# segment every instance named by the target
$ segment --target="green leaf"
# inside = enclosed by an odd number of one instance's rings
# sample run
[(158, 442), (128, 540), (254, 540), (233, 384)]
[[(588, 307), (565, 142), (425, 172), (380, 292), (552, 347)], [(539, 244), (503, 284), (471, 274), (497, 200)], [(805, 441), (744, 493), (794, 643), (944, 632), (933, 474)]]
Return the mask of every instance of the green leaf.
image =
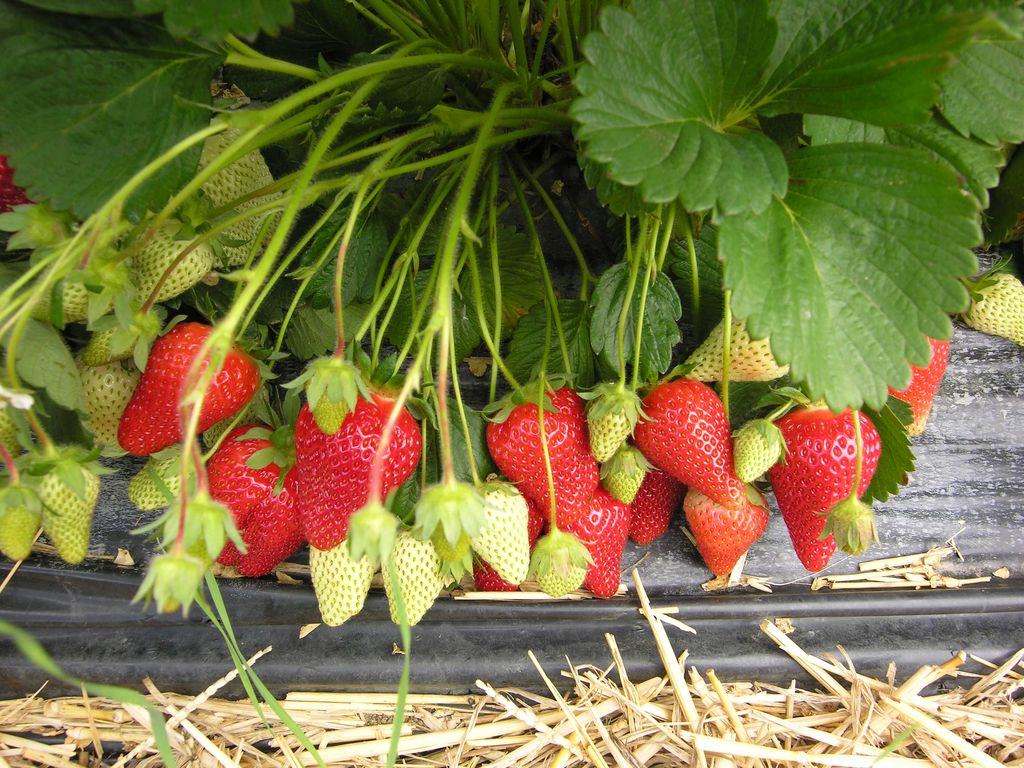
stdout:
[[(5, 85), (0, 91), (0, 145), (18, 169), (18, 178), (32, 199), (47, 201), (54, 210), (71, 210), (81, 219), (94, 212), (146, 164), (189, 135), (208, 124), (209, 83), (219, 63), (218, 54), (188, 43), (175, 43), (158, 25), (143, 21), (113, 21), (49, 14), (7, 2), (0, 4), (0, 79)], [(161, 169), (131, 197), (125, 211), (135, 217), (160, 206), (196, 172), (200, 148), (196, 146)]]
[(752, 338), (770, 337), (773, 353), (780, 363), (790, 363), (792, 380), (806, 383), (811, 399), (826, 399), (833, 409), (883, 406), (889, 387), (905, 383), (907, 360), (922, 366), (930, 356), (926, 337), (947, 338), (951, 328), (947, 314), (963, 310), (969, 298), (959, 278), (975, 273), (978, 264), (970, 249), (980, 241), (975, 200), (961, 193), (956, 175), (921, 152), (883, 145), (837, 144), (806, 149), (789, 157), (792, 182), (787, 196), (757, 216), (728, 217), (719, 224), (719, 250), (725, 264), (725, 284), (733, 290), (732, 306), (737, 317), (747, 321)]
[(301, 360), (310, 360), (333, 351), (337, 342), (337, 331), (333, 312), (328, 309), (316, 309), (309, 305), (301, 305), (294, 313), (285, 333), (284, 344), (293, 355)]
[[(85, 412), (80, 376), (71, 354), (59, 333), (51, 325), (29, 319), (17, 346), (15, 363), (18, 374), (27, 383), (44, 391), (55, 404), (67, 410)], [(5, 338), (4, 347), (8, 343)]]
[(908, 411), (906, 405), (895, 398), (890, 398), (887, 405), (881, 411), (867, 410), (863, 411), (875, 426), (881, 440), (881, 455), (874, 475), (862, 499), (869, 504), (875, 501), (884, 501), (899, 492), (900, 488), (908, 483), (910, 475), (915, 469), (915, 458), (906, 428), (892, 406), (896, 401)]
[(980, 42), (970, 46), (961, 54), (959, 64), (943, 78), (940, 108), (948, 121), (960, 132), (993, 144), (1024, 141), (1024, 39), (1005, 42)]
[(840, 118), (807, 115), (805, 119), (805, 128), (816, 144), (861, 141), (873, 143), (887, 142), (893, 145), (921, 149), (946, 164), (961, 177), (963, 186), (977, 199), (981, 208), (987, 208), (989, 201), (988, 190), (999, 182), (999, 171), (1006, 159), (1000, 150), (977, 140), (963, 136), (951, 129), (943, 119), (934, 118), (923, 124), (881, 128)]
[(724, 296), (722, 286), (722, 265), (718, 258), (717, 228), (710, 224), (703, 224), (698, 237), (694, 238), (694, 250), (697, 262), (698, 296), (699, 306), (697, 316), (693, 314), (693, 273), (688, 246), (685, 241), (677, 240), (670, 243), (666, 262), (669, 270), (677, 277), (676, 288), (686, 308), (686, 318), (694, 327), (696, 340), (704, 339), (722, 319), (724, 308)]
[(573, 102), (570, 112), (579, 123), (577, 133), (588, 159), (607, 166), (609, 178), (621, 184), (638, 187), (646, 203), (666, 203), (677, 199), (691, 211), (714, 209), (723, 213), (764, 210), (773, 195), (785, 192), (786, 164), (779, 148), (764, 135), (739, 126), (750, 115), (750, 99), (756, 92), (774, 40), (775, 24), (768, 16), (765, 0), (725, 3), (712, 0), (636, 0), (633, 15), (615, 7), (607, 7), (601, 15), (601, 31), (588, 35), (583, 47), (589, 62), (580, 67), (576, 84), (582, 95)]
[[(390, 237), (384, 217), (371, 212), (357, 225), (344, 260), (342, 280), (342, 303), (369, 302), (373, 299), (377, 276), (388, 249)], [(334, 213), (318, 231), (302, 254), (301, 260), (303, 267), (311, 267), (319, 261), (326, 248), (330, 251), (321, 267), (308, 284), (304, 296), (310, 299), (317, 308), (333, 307), (334, 284), (337, 249), (333, 242), (346, 225), (350, 212), (348, 208), (342, 208)]]
[(616, 183), (610, 178), (608, 167), (591, 159), (580, 153), (578, 159), (587, 187), (594, 191), (601, 203), (617, 216), (640, 216), (649, 210), (650, 206), (646, 205), (637, 188)]
[[(671, 365), (673, 348), (681, 340), (678, 323), (682, 310), (678, 294), (667, 276), (659, 273), (649, 288), (643, 313), (639, 365), (639, 376), (641, 381), (654, 381)], [(593, 351), (612, 372), (620, 374), (618, 332), (619, 320), (629, 284), (628, 264), (620, 263), (610, 268), (601, 276), (592, 298), (590, 338)], [(634, 290), (626, 320), (623, 353), (628, 367), (632, 365), (644, 274), (640, 273)]]
[(165, 26), (172, 35), (179, 39), (188, 38), (205, 40), (213, 42), (221, 40), (229, 33), (246, 37), (253, 37), (262, 32), (272, 35), (278, 34), (281, 29), (292, 24), (294, 16), (291, 0), (218, 0), (214, 2), (197, 2), (193, 0), (134, 0), (136, 8), (142, 13), (153, 14), (162, 12)]
[(18, 0), (24, 4), (43, 10), (65, 13), (99, 17), (116, 18), (130, 17), (136, 15), (134, 4), (132, 0)]
[(729, 381), (730, 424), (733, 431), (755, 417), (759, 411), (764, 410), (761, 404), (765, 396), (779, 385), (779, 381), (765, 382), (741, 382)]
[[(510, 227), (499, 227), (497, 234), (498, 267), (501, 289), (502, 339), (508, 338), (521, 319), (531, 307), (544, 298), (545, 288), (541, 272), (538, 268), (531, 241), (526, 235)], [(495, 283), (489, 244), (485, 244), (480, 250), (474, 249), (467, 257), (477, 259), (483, 313), (493, 333), (493, 322), (496, 315), (495, 304)], [(471, 269), (467, 265), (462, 271), (460, 278), (461, 294), (476, 308)], [(475, 320), (475, 308), (472, 313)]]
[[(469, 458), (471, 453), (476, 464), (478, 476), (482, 481), (488, 474), (498, 471), (490, 457), (486, 442), (486, 429), (487, 423), (479, 412), (467, 406), (465, 410), (469, 431), (469, 439), (468, 443), (457, 405), (454, 400), (450, 400), (448, 409), (449, 417), (449, 432), (451, 439), (453, 470), (457, 479), (469, 483), (473, 483), (473, 475)], [(428, 447), (425, 453), (427, 459), (428, 475), (438, 479), (442, 477), (440, 462), (439, 434), (437, 429), (431, 429), (428, 434)]]
[(895, 14), (891, 0), (847, 0), (825, 3), (815, 0), (773, 0), (771, 8), (778, 31), (766, 76), (767, 83), (760, 97), (765, 103), (760, 111), (772, 115), (791, 113), (827, 114), (883, 125), (923, 121), (939, 93), (937, 79), (954, 63), (957, 50), (968, 42), (986, 18), (983, 12), (971, 8), (957, 12), (932, 0), (904, 0)]
[(990, 206), (987, 212), (988, 218), (986, 225), (986, 241), (995, 244), (1020, 239), (1024, 220), (1024, 156), (1024, 152), (1019, 145), (1015, 150), (1001, 176), (998, 184), (992, 193)]
[[(586, 301), (563, 299), (558, 301), (557, 307), (566, 342), (569, 360), (567, 366), (552, 322), (551, 341), (548, 350), (546, 370), (548, 374), (566, 374), (577, 388), (587, 388), (595, 382), (595, 364), (590, 341), (590, 306)], [(544, 350), (545, 328), (548, 318), (547, 304), (543, 302), (535, 305), (522, 320), (510, 340), (509, 351), (505, 361), (514, 376), (523, 384), (538, 376)]]

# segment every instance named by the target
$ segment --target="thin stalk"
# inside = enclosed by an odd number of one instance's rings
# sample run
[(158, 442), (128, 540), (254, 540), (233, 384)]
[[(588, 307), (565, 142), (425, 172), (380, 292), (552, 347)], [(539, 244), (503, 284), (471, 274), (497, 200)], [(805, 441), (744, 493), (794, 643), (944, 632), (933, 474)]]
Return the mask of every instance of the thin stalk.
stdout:
[(14, 486), (18, 485), (20, 481), (20, 477), (19, 472), (12, 456), (4, 444), (0, 441), (0, 461), (7, 469), (9, 476), (9, 485)]
[[(488, 207), (487, 211), (488, 221), (488, 233), (492, 278), (494, 285), (494, 306), (500, 308), (495, 312), (493, 338), (500, 342), (502, 331), (503, 312), (499, 309), (503, 306), (500, 261), (500, 255), (498, 247), (497, 202), (500, 169), (498, 164), (494, 164), (491, 169), (489, 184)], [(492, 349), (492, 357), (493, 363), (491, 369), (489, 393), (489, 402), (494, 402), (497, 393), (498, 371), (498, 360), (501, 355), (495, 356), (494, 352), (499, 350)], [(478, 311), (482, 314), (479, 294), (477, 300)], [(481, 316), (480, 321), (482, 329), (485, 325)], [(478, 287), (478, 280), (474, 283), (475, 291)]]
[(453, 341), (452, 330), (451, 293), (444, 297), (438, 297), (439, 302), (447, 300), (448, 306), (444, 314), (438, 348), (438, 372), (435, 390), (438, 413), (438, 428), (442, 467), (443, 482), (448, 486), (456, 482), (454, 471), (447, 400), (449, 358)]
[[(620, 311), (616, 329), (617, 351), (619, 367), (619, 386), (624, 390), (627, 379), (627, 373), (625, 347), (626, 329), (630, 312), (632, 308), (632, 298), (635, 291), (640, 259), (638, 255), (640, 248), (634, 248), (631, 241), (631, 218), (627, 217), (626, 222), (626, 255), (629, 268), (628, 280), (622, 306)], [(641, 233), (638, 237), (638, 247), (644, 236)], [(642, 325), (638, 321), (638, 326)]]
[(290, 75), (315, 82), (321, 80), (321, 74), (317, 71), (291, 62), (269, 57), (253, 48), (240, 40), (234, 34), (229, 34), (225, 39), (225, 43), (230, 49), (225, 60), (225, 64), (233, 64), (253, 69)]
[[(658, 242), (657, 231), (652, 241), (652, 252), (648, 253), (646, 274), (642, 284), (638, 310), (638, 316), (634, 341), (634, 352), (631, 385), (632, 390), (636, 390), (639, 382), (640, 360), (643, 335), (643, 320), (645, 316), (646, 303), (650, 287), (656, 276), (656, 264), (659, 257), (653, 253), (653, 245)], [(660, 240), (659, 251), (662, 255), (667, 249), (673, 225), (674, 209), (670, 209), (669, 217), (666, 223), (664, 235)]]
[(691, 321), (695, 328), (698, 324), (700, 308), (700, 287), (698, 265), (693, 234), (691, 217), (687, 214), (685, 218), (685, 232), (691, 272)]
[(335, 357), (341, 359), (344, 354), (344, 329), (342, 295), (342, 287), (345, 259), (358, 218), (362, 211), (362, 206), (368, 191), (368, 186), (365, 182), (358, 190), (346, 223), (338, 250), (333, 283), (335, 314), (337, 337)]
[(512, 47), (515, 54), (515, 69), (524, 87), (529, 79), (528, 59), (518, 5), (515, 0), (503, 0), (511, 33)]
[(473, 443), (465, 407), (461, 394), (456, 357), (454, 353), (454, 338), (450, 337), (450, 356), (451, 376), (453, 391), (463, 433), (472, 478), (475, 486), (480, 486), (480, 477), (473, 449)]
[(722, 380), (721, 385), (721, 397), (726, 418), (728, 420), (730, 415), (729, 406), (729, 389), (731, 362), (731, 347), (732, 325), (731, 302), (731, 290), (724, 291), (723, 346)]
[[(488, 327), (487, 320), (483, 307), (482, 292), (479, 275), (479, 267), (474, 257), (468, 260), (474, 293), (474, 302), (476, 306), (478, 322), (484, 343), (491, 355), (496, 369), (500, 370), (513, 389), (519, 389), (520, 385), (505, 363), (497, 346), (495, 338)], [(491, 401), (495, 400), (493, 386), (492, 387)]]
[(564, 218), (543, 186), (535, 176), (529, 172), (521, 158), (516, 157), (517, 163), (523, 176), (527, 179), (548, 210), (559, 229), (565, 238), (577, 261), (582, 278), (582, 282), (580, 299), (586, 301), (589, 295), (589, 285), (596, 282), (596, 278), (590, 270), (578, 241), (566, 223)]
[(408, 43), (413, 43), (422, 40), (423, 34), (414, 30), (388, 3), (377, 0), (366, 0), (366, 4), (372, 6), (374, 10), (372, 12), (355, 0), (349, 0), (354, 7), (375, 25), (390, 32), (396, 37), (403, 39)]
[(849, 498), (852, 500), (858, 499), (860, 495), (859, 490), (863, 473), (863, 439), (860, 418), (861, 411), (855, 409), (852, 413), (856, 451), (855, 468), (855, 473), (852, 487)]
[(543, 253), (538, 232), (534, 223), (522, 184), (513, 169), (509, 169), (509, 175), (512, 182), (516, 197), (523, 212), (525, 221), (530, 234), (545, 288), (545, 296), (554, 315), (554, 321), (564, 365), (564, 371), (568, 374), (572, 374), (572, 366), (567, 344), (558, 309), (558, 302)]

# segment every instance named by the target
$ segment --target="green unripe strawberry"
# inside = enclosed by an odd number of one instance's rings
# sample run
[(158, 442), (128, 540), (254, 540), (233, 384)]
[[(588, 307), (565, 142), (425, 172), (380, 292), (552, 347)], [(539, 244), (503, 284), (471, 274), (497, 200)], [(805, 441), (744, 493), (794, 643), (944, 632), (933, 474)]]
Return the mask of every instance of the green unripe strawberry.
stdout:
[(86, 466), (70, 460), (59, 462), (42, 477), (38, 490), (42, 508), (42, 524), (46, 534), (64, 561), (73, 564), (81, 562), (87, 554), (93, 513), (98, 499), (100, 486), (99, 477)]
[(601, 481), (604, 488), (614, 497), (627, 504), (632, 503), (647, 473), (653, 466), (634, 445), (623, 444), (612, 457), (601, 466)]
[(15, 456), (21, 453), (21, 448), (17, 439), (18, 432), (17, 425), (11, 417), (9, 411), (10, 406), (5, 405), (0, 407), (0, 443), (9, 454)]
[(556, 529), (538, 540), (531, 559), (530, 572), (536, 580), (541, 590), (553, 598), (561, 597), (580, 588), (583, 583), (592, 560), (587, 548), (577, 537)]
[(29, 556), (37, 532), (41, 523), (41, 503), (35, 491), (19, 484), (14, 484), (0, 490), (0, 553), (16, 561), (25, 559)]
[[(155, 307), (149, 313), (134, 312), (127, 325), (118, 324), (104, 327), (94, 331), (80, 354), (81, 361), (86, 365), (97, 366), (134, 357), (138, 366), (143, 367), (151, 344), (160, 334), (166, 312), (160, 307)], [(102, 323), (108, 323), (114, 321), (113, 317), (103, 318)]]
[(312, 580), (323, 622), (329, 626), (339, 626), (361, 610), (370, 588), (375, 570), (366, 557), (354, 561), (349, 553), (347, 540), (326, 552), (311, 546), (309, 552), (309, 563)]
[(93, 434), (97, 444), (103, 446), (117, 446), (117, 432), (121, 416), (134, 391), (141, 374), (133, 367), (129, 368), (118, 362), (97, 366), (86, 365), (79, 360), (78, 366), (82, 387), (84, 403), (89, 416), (84, 424)]
[[(751, 340), (744, 321), (733, 321), (730, 342), (730, 367), (729, 376), (731, 381), (770, 381), (784, 376), (788, 371), (788, 366), (780, 366), (772, 354), (768, 339)], [(687, 359), (685, 365), (692, 366), (686, 377), (702, 381), (721, 381), (723, 372), (725, 324), (723, 320), (714, 328), (709, 336)]]
[(160, 486), (151, 473), (155, 473), (172, 497), (179, 495), (181, 483), (181, 452), (177, 447), (161, 452), (160, 456), (152, 456), (139, 472), (134, 475), (129, 483), (127, 491), (128, 498), (139, 510), (148, 511), (166, 508), (171, 503)]
[(433, 604), (444, 585), (439, 575), (441, 564), (432, 542), (420, 540), (407, 532), (401, 532), (396, 540), (389, 562), (381, 569), (392, 621), (399, 625), (400, 617), (395, 600), (395, 585), (392, 579), (392, 568), (396, 576), (409, 625), (416, 625)]
[(530, 558), (529, 519), (529, 508), (525, 497), (510, 483), (491, 481), (481, 487), (483, 497), (485, 522), (479, 534), (472, 539), (472, 549), (505, 581), (517, 585), (524, 581), (528, 575)]
[[(247, 212), (277, 197), (281, 193), (275, 193), (236, 203), (236, 201), (272, 184), (274, 179), (261, 153), (257, 149), (247, 153), (218, 172), (203, 184), (202, 189), (216, 208), (231, 205), (238, 213)], [(221, 231), (221, 240), (241, 242), (241, 245), (225, 244), (222, 250), (222, 263), (226, 266), (239, 266), (247, 261), (253, 240), (257, 237), (266, 214), (246, 218)], [(200, 168), (205, 168), (219, 156), (227, 147), (242, 135), (238, 129), (229, 129), (207, 139), (202, 150)]]
[[(65, 280), (62, 289), (61, 308), (63, 324), (84, 321), (88, 314), (89, 292), (83, 283)], [(50, 317), (52, 298), (48, 291), (33, 308), (31, 314), (33, 318), (45, 322), (50, 322)]]
[(167, 552), (159, 555), (151, 562), (145, 578), (132, 602), (144, 599), (148, 605), (150, 599), (155, 600), (158, 611), (164, 613), (174, 612), (180, 607), (184, 616), (199, 594), (209, 563), (202, 558), (186, 552), (182, 553)]
[(422, 493), (415, 506), (415, 518), (414, 535), (421, 540), (431, 540), (441, 564), (441, 578), (457, 580), (472, 570), (472, 560), (470, 548), (470, 540), (479, 534), (486, 522), (483, 499), (477, 490), (469, 484), (452, 480), (429, 487)]
[(1024, 347), (1024, 286), (1019, 279), (1007, 272), (1000, 272), (982, 278), (974, 287), (971, 306), (962, 317), (968, 326), (988, 334), (1004, 337)]
[[(180, 221), (169, 220), (162, 223), (155, 234), (132, 259), (132, 268), (136, 287), (141, 298), (146, 300), (162, 280), (153, 303), (159, 303), (179, 295), (198, 283), (214, 266), (214, 252), (208, 243), (201, 243), (191, 250), (172, 268), (173, 264), (192, 243), (192, 239), (175, 239), (183, 226)], [(165, 279), (164, 273), (170, 270)]]
[(873, 509), (858, 498), (847, 498), (835, 505), (830, 511), (820, 538), (825, 539), (831, 534), (840, 550), (853, 555), (860, 555), (873, 543), (879, 542)]
[(631, 435), (636, 424), (642, 416), (641, 401), (636, 392), (617, 383), (604, 383), (587, 393), (580, 395), (589, 402), (586, 409), (590, 449), (595, 461), (602, 462), (609, 460), (623, 443)]
[(757, 419), (746, 423), (733, 435), (733, 449), (734, 467), (737, 477), (745, 483), (750, 483), (763, 475), (782, 458), (785, 448), (785, 442), (780, 429), (767, 419)]

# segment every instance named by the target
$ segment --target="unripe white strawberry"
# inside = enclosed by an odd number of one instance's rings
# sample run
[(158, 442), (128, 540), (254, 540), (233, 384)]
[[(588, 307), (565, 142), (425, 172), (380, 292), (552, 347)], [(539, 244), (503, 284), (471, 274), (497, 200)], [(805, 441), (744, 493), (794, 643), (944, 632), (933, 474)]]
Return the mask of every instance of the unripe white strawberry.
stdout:
[(89, 416), (85, 425), (93, 434), (97, 444), (105, 446), (117, 446), (117, 431), (121, 416), (137, 385), (140, 375), (136, 369), (123, 366), (119, 361), (97, 366), (86, 365), (79, 359), (78, 367), (80, 375), (85, 406)]
[[(788, 366), (780, 366), (772, 354), (768, 339), (751, 340), (744, 321), (733, 321), (730, 342), (730, 381), (770, 381), (784, 376), (788, 371)], [(709, 336), (690, 356), (684, 365), (693, 366), (686, 375), (690, 378), (702, 381), (718, 381), (722, 380), (725, 327), (724, 320), (714, 328)]]
[(385, 563), (382, 569), (383, 581), (388, 600), (391, 618), (394, 623), (401, 623), (395, 599), (395, 590), (391, 573), (393, 567), (398, 580), (406, 615), (409, 625), (416, 625), (433, 604), (444, 585), (439, 575), (441, 563), (431, 540), (421, 541), (408, 532), (401, 532), (397, 538), (390, 559), (390, 564)]
[(485, 522), (481, 532), (472, 539), (472, 548), (504, 581), (517, 585), (526, 579), (530, 563), (529, 510), (525, 497), (510, 483), (491, 481), (482, 486)]
[(965, 322), (971, 327), (982, 332), (1003, 337), (1024, 346), (1024, 286), (1018, 278), (1006, 272), (1000, 272), (984, 278), (978, 283), (969, 309), (963, 316)]
[(214, 252), (207, 242), (199, 243), (172, 268), (175, 262), (184, 251), (192, 245), (193, 239), (175, 239), (183, 226), (181, 222), (169, 220), (161, 224), (154, 235), (132, 259), (133, 278), (139, 295), (144, 301), (160, 283), (153, 303), (158, 303), (177, 296), (194, 286), (213, 268), (215, 259)]
[(329, 626), (339, 626), (361, 610), (371, 585), (375, 569), (364, 556), (356, 562), (349, 554), (347, 540), (329, 550), (319, 550), (311, 546), (309, 552), (310, 571), (323, 622)]
[[(84, 466), (70, 462), (62, 462), (46, 473), (38, 488), (39, 497), (43, 507), (42, 526), (63, 560), (72, 564), (81, 562), (87, 554), (93, 514), (99, 495), (100, 483), (98, 476)], [(79, 474), (78, 478), (73, 477), (75, 473)]]

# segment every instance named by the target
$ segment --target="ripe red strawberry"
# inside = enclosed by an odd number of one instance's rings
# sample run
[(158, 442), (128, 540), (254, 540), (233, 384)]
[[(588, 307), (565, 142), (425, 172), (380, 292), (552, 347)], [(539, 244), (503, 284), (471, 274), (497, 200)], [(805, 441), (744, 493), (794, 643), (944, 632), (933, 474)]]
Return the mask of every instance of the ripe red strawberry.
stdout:
[[(118, 431), (118, 442), (127, 452), (137, 455), (149, 455), (182, 440), (183, 434), (179, 403), (184, 391), (190, 367), (201, 347), (212, 331), (212, 326), (197, 323), (179, 324), (154, 343), (146, 368), (121, 418)], [(260, 385), (260, 375), (257, 365), (237, 344), (227, 355), (221, 368), (211, 381), (200, 413), (199, 432), (236, 413), (250, 400)]]
[(647, 419), (638, 424), (634, 433), (635, 442), (643, 453), (654, 465), (670, 474), (687, 486), (694, 487), (721, 505), (734, 509), (743, 509), (747, 502), (745, 484), (735, 476), (730, 426), (720, 399), (709, 386), (691, 379), (682, 378), (659, 384), (644, 399), (643, 406)]
[(889, 393), (911, 405), (914, 419), (907, 429), (909, 434), (918, 435), (923, 432), (937, 391), (947, 366), (950, 352), (950, 342), (937, 340), (928, 338), (931, 348), (931, 359), (926, 367), (912, 366), (912, 379), (907, 388), (897, 391), (890, 388)]
[[(784, 437), (788, 450), (786, 461), (775, 465), (769, 472), (773, 489), (797, 555), (808, 570), (817, 571), (823, 569), (836, 548), (836, 540), (832, 535), (819, 539), (826, 526), (826, 515), (837, 503), (849, 497), (855, 476), (856, 446), (852, 413), (849, 409), (837, 415), (823, 406), (794, 410), (776, 422)], [(863, 446), (862, 475), (856, 494), (862, 495), (870, 483), (881, 453), (881, 440), (871, 421), (861, 412), (860, 419)]]
[[(303, 406), (295, 427), (298, 505), (304, 533), (311, 545), (321, 550), (331, 549), (346, 538), (350, 516), (366, 505), (369, 497), (369, 478), (372, 462), (394, 402), (374, 393), (371, 400), (360, 397), (354, 409), (346, 415), (338, 431), (332, 435), (326, 435), (319, 428), (308, 406)], [(419, 425), (408, 411), (403, 409), (392, 433), (383, 461), (382, 494), (386, 494), (403, 483), (413, 472), (419, 460), (422, 442)]]
[[(583, 401), (572, 389), (565, 387), (551, 393), (550, 399), (555, 411), (544, 410), (544, 427), (555, 493), (556, 505), (560, 519), (571, 519), (584, 513), (599, 482), (599, 467), (591, 454)], [(490, 454), (499, 468), (524, 494), (545, 509), (549, 508), (549, 489), (540, 435), (537, 403), (535, 399), (516, 406), (505, 420), (488, 423), (487, 441)]]
[(252, 509), (247, 518), (247, 524), (238, 530), (247, 549), (245, 554), (239, 553), (233, 542), (228, 541), (218, 560), (227, 564), (237, 556), (237, 567), (240, 575), (253, 577), (267, 575), (278, 565), (297, 551), (305, 542), (295, 502), (296, 494), (297, 472), (293, 467), (285, 476), (283, 488), (276, 494), (272, 493)]
[(768, 512), (763, 498), (757, 493), (758, 503), (748, 500), (745, 508), (738, 510), (723, 507), (693, 488), (687, 492), (683, 505), (687, 522), (696, 540), (698, 550), (709, 569), (718, 576), (729, 574), (739, 559), (764, 532), (768, 521)]
[(629, 535), (637, 544), (646, 545), (666, 532), (672, 517), (678, 508), (684, 492), (684, 486), (668, 473), (653, 468), (646, 475), (631, 505)]
[[(226, 543), (218, 558), (222, 564), (236, 566), (243, 576), (261, 576), (267, 574), (279, 563), (295, 552), (304, 542), (295, 502), (296, 472), (280, 466), (288, 463), (281, 450), (269, 437), (269, 430), (256, 423), (238, 426), (230, 433), (207, 463), (207, 471), (210, 496), (230, 510), (247, 551), (242, 555), (231, 541)], [(282, 482), (281, 472), (286, 472)]]
[[(474, 580), (478, 591), (496, 591), (505, 592), (518, 590), (518, 586), (502, 578), (498, 572), (482, 559), (478, 558), (474, 561)], [(527, 498), (526, 502), (528, 511), (527, 533), (531, 553), (540, 534), (543, 530), (547, 522), (547, 515), (539, 505)]]
[(8, 165), (6, 156), (0, 155), (0, 213), (8, 212), (16, 206), (30, 202), (24, 192), (15, 183), (13, 177), (13, 169)]
[(620, 579), (620, 566), (629, 528), (630, 508), (602, 488), (594, 492), (593, 499), (587, 511), (570, 523), (565, 525), (565, 531), (574, 535), (585, 544), (594, 562), (587, 568), (584, 584), (597, 597), (605, 598), (613, 596), (618, 590)]

